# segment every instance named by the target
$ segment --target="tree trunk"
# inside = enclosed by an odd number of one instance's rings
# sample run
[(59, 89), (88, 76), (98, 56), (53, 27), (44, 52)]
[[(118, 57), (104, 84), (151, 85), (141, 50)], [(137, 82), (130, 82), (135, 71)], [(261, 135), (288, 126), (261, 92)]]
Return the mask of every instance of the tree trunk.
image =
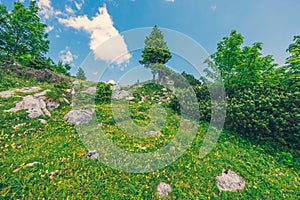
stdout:
[(14, 47), (11, 59), (12, 64), (16, 63), (15, 62), (15, 57), (17, 50), (17, 46), (15, 43)]
[(152, 72), (153, 77), (152, 80), (154, 84), (155, 82), (155, 74), (156, 73)]

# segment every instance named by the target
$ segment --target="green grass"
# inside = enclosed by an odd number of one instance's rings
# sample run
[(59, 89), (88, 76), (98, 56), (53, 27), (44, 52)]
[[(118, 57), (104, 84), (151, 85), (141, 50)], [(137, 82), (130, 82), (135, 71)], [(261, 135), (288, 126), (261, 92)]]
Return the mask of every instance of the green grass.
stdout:
[[(300, 195), (299, 161), (290, 154), (283, 152), (269, 153), (274, 150), (268, 145), (259, 145), (234, 133), (227, 131), (223, 132), (215, 148), (203, 159), (199, 159), (199, 151), (209, 124), (203, 122), (199, 123), (197, 135), (190, 148), (176, 161), (163, 169), (149, 173), (137, 174), (123, 172), (110, 168), (98, 161), (83, 159), (88, 151), (83, 144), (74, 126), (67, 125), (63, 117), (71, 108), (65, 104), (52, 112), (52, 118), (47, 118), (48, 124), (42, 124), (37, 120), (27, 118), (25, 112), (9, 113), (4, 113), (3, 110), (13, 107), (20, 97), (12, 97), (8, 99), (0, 99), (0, 128), (0, 199), (127, 199), (159, 199), (155, 189), (161, 181), (171, 184), (172, 190), (167, 199), (297, 199)], [(148, 139), (139, 139), (131, 137), (121, 131), (112, 118), (109, 105), (96, 106), (98, 119), (102, 120), (104, 129), (111, 140), (120, 147), (133, 152), (143, 152), (139, 146), (146, 146), (148, 151), (154, 151), (170, 141), (176, 133), (179, 116), (167, 109), (167, 120), (161, 136)], [(221, 175), (222, 169), (230, 169), (235, 171), (246, 179), (246, 188), (240, 192), (220, 192), (215, 183), (215, 177)], [(136, 123), (142, 126), (146, 126), (151, 122), (148, 118), (150, 107), (147, 103), (141, 106), (136, 103), (130, 104), (131, 116)], [(29, 167), (24, 167), (27, 163), (36, 161), (42, 163)], [(56, 170), (60, 172), (50, 181), (50, 173)], [(25, 125), (15, 130), (11, 127), (20, 123), (25, 123)], [(281, 172), (285, 176), (276, 176)], [(17, 172), (13, 171), (20, 168)]]

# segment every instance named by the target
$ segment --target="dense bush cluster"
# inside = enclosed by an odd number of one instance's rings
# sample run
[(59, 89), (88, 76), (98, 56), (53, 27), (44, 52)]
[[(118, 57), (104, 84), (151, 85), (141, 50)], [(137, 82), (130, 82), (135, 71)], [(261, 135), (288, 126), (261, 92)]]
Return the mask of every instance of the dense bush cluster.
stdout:
[[(299, 78), (299, 55), (300, 37), (294, 37), (295, 43), (291, 44), (288, 50), (292, 55), (287, 60), (287, 65), (278, 68), (273, 62), (272, 56), (262, 56), (261, 51), (262, 43), (254, 43), (253, 46), (246, 46), (242, 48), (243, 39), (242, 35), (233, 30), (229, 37), (224, 37), (222, 41), (218, 44), (217, 52), (211, 55), (211, 61), (205, 61), (209, 64), (206, 72), (208, 77), (212, 78), (217, 69), (221, 73), (226, 92), (226, 117), (225, 126), (230, 129), (236, 131), (237, 133), (264, 141), (265, 140), (274, 141), (282, 145), (296, 149), (300, 149), (300, 117)], [(217, 109), (223, 107), (216, 105), (216, 102), (211, 99), (211, 95), (206, 85), (211, 83), (207, 79), (203, 79), (203, 83), (194, 84), (193, 78), (189, 78), (188, 81), (192, 85), (198, 99), (200, 115), (200, 120), (210, 121), (212, 113), (212, 106)], [(181, 110), (177, 99), (173, 98), (171, 104), (171, 108), (178, 112)], [(189, 94), (182, 92), (187, 98)]]
[(228, 98), (226, 126), (240, 133), (251, 135), (256, 137), (271, 138), (280, 142), (285, 145), (300, 148), (300, 132), (299, 123), (300, 119), (299, 96), (299, 91), (287, 91), (283, 88), (273, 87), (267, 87), (262, 84), (258, 84), (251, 89), (245, 89), (234, 93), (231, 98)]

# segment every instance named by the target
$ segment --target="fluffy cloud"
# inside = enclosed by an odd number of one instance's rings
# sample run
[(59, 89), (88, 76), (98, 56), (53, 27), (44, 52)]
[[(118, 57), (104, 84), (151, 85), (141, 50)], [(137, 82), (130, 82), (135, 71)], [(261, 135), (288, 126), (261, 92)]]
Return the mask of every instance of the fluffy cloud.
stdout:
[(64, 50), (60, 51), (60, 57), (59, 55), (60, 60), (64, 63), (72, 63), (74, 59), (76, 59), (79, 57), (77, 56), (72, 54), (72, 53), (69, 49), (69, 47), (66, 47)]
[(54, 28), (54, 26), (47, 26), (45, 30), (46, 34), (47, 33), (51, 32)]
[(51, 4), (51, 1), (49, 0), (40, 0), (37, 3), (38, 8), (39, 6), (39, 15), (45, 18), (45, 19), (49, 19), (50, 17), (55, 15), (55, 12)]
[[(90, 34), (90, 49), (93, 50), (95, 57), (104, 61), (119, 64), (129, 60), (131, 57), (126, 44), (123, 37), (119, 34), (118, 30), (114, 27), (112, 19), (107, 10), (105, 5), (99, 8), (99, 13), (95, 14), (97, 15), (90, 20), (85, 14), (84, 16), (72, 17), (65, 19), (59, 18), (59, 22), (67, 27), (71, 27), (78, 30), (83, 30)], [(101, 48), (97, 48), (100, 46), (101, 44)]]
[(164, 0), (167, 2), (171, 2), (172, 3), (176, 1), (174, 0)]

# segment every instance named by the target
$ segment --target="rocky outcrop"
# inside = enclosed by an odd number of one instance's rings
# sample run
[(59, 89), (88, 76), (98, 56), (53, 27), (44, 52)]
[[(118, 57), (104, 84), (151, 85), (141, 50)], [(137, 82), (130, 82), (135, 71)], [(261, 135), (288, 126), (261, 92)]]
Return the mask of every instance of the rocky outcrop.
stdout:
[(0, 92), (0, 97), (3, 98), (8, 98), (14, 95), (16, 93), (13, 91), (2, 91), (4, 92)]
[(8, 98), (14, 96), (16, 92), (29, 93), (33, 92), (37, 92), (41, 90), (41, 88), (39, 87), (24, 87), (26, 88), (17, 89), (13, 90), (5, 91), (0, 92), (0, 97), (4, 98)]
[(51, 116), (51, 115), (47, 108), (47, 101), (45, 96), (47, 92), (51, 91), (50, 90), (46, 90), (39, 93), (33, 94), (35, 95), (30, 95), (23, 97), (23, 100), (17, 103), (15, 107), (8, 110), (3, 111), (6, 112), (16, 112), (22, 110), (27, 110), (28, 116), (30, 118), (37, 118), (44, 115)]

